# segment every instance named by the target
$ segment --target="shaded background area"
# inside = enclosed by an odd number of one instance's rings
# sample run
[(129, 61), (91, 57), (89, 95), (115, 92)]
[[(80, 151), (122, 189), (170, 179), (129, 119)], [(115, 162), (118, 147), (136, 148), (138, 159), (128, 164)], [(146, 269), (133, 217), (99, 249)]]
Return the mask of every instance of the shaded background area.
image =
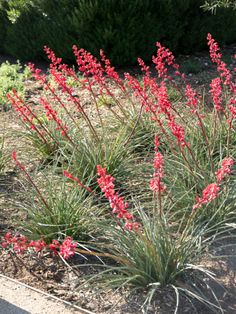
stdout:
[(75, 44), (86, 49), (97, 56), (101, 47), (114, 64), (119, 66), (135, 64), (138, 56), (149, 62), (155, 50), (155, 42), (159, 41), (168, 47), (175, 53), (187, 54), (205, 49), (207, 32), (210, 32), (217, 41), (228, 44), (236, 41), (236, 10), (220, 8), (215, 15), (208, 11), (204, 11), (201, 7), (205, 1), (200, 0), (75, 0), (0, 0), (0, 52), (24, 60), (39, 60), (45, 58), (42, 46), (47, 45), (55, 51), (57, 55), (63, 57), (67, 62), (74, 61), (71, 46)]

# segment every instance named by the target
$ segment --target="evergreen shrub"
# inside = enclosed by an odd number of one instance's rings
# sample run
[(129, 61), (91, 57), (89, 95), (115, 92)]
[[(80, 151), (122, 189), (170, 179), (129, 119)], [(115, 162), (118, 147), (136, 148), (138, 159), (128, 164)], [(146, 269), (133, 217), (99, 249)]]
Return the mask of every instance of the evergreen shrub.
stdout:
[(223, 43), (228, 43), (236, 41), (236, 11), (224, 9), (219, 9), (216, 16), (204, 11), (201, 7), (205, 0), (98, 0), (31, 0), (27, 5), (19, 7), (18, 17), (8, 28), (5, 46), (7, 52), (18, 58), (27, 59), (44, 58), (43, 45), (47, 45), (54, 50), (56, 54), (62, 57), (67, 61), (73, 61), (71, 46), (75, 44), (86, 49), (97, 56), (101, 47), (115, 65), (135, 64), (137, 55), (146, 60), (150, 60), (150, 56), (155, 52), (155, 42), (159, 41), (179, 53), (190, 53), (194, 51), (204, 49), (206, 35), (210, 31), (215, 38)]

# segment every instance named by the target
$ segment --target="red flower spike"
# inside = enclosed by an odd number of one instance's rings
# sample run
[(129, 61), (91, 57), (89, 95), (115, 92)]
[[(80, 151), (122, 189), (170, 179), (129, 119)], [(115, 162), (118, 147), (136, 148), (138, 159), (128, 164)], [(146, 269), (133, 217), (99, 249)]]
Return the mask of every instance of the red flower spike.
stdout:
[(97, 173), (99, 177), (97, 181), (101, 189), (105, 196), (108, 200), (112, 209), (112, 212), (120, 219), (124, 219), (125, 221), (125, 227), (131, 230), (135, 229), (136, 230), (139, 228), (137, 223), (133, 223), (133, 215), (127, 211), (128, 205), (128, 203), (124, 201), (123, 197), (119, 196), (117, 192), (113, 189), (115, 188), (114, 182), (114, 178), (106, 173), (106, 169), (101, 167), (100, 165), (97, 165)]
[(154, 170), (153, 178), (150, 181), (150, 188), (155, 192), (156, 192), (160, 193), (165, 191), (166, 189), (166, 188), (161, 181), (161, 180), (164, 176), (164, 163), (162, 154), (159, 152), (158, 151), (159, 144), (159, 140), (157, 135), (155, 135), (155, 141), (154, 139), (155, 147), (155, 151), (153, 164)]
[(219, 73), (222, 80), (223, 80), (224, 84), (232, 87), (232, 81), (231, 83), (232, 76), (230, 72), (227, 68), (226, 63), (221, 60), (222, 58), (222, 54), (219, 52), (220, 50), (218, 43), (214, 40), (211, 34), (210, 33), (207, 35), (208, 45), (209, 45), (210, 55), (212, 62), (217, 64), (217, 69)]
[(203, 191), (202, 193), (202, 197), (197, 196), (196, 199), (197, 203), (193, 206), (193, 210), (195, 210), (202, 207), (202, 205), (210, 203), (212, 201), (217, 198), (220, 191), (220, 187), (219, 185), (221, 182), (225, 177), (230, 175), (231, 171), (231, 169), (234, 163), (233, 159), (229, 157), (230, 158), (225, 158), (222, 163), (221, 168), (215, 173), (217, 181), (208, 185)]
[(165, 78), (170, 79), (170, 78), (167, 74), (167, 70), (166, 65), (171, 66), (177, 71), (177, 72), (179, 76), (179, 70), (178, 72), (179, 66), (179, 65), (175, 63), (175, 59), (171, 51), (163, 46), (158, 42), (156, 44), (157, 48), (157, 54), (156, 58), (154, 55), (152, 58), (153, 63), (156, 64), (156, 69), (160, 78)]
[(222, 163), (221, 168), (215, 173), (217, 180), (218, 185), (224, 178), (230, 175), (232, 166), (234, 165), (234, 160), (231, 158), (225, 158)]
[(87, 190), (88, 192), (93, 193), (92, 189), (86, 186), (76, 177), (75, 177), (67, 171), (65, 169), (63, 172), (63, 175), (71, 180), (76, 182), (78, 185), (79, 186)]
[(220, 188), (217, 183), (211, 183), (213, 184), (209, 184), (203, 191), (202, 194), (202, 198), (198, 197), (196, 198), (197, 202), (193, 207), (193, 211), (194, 210), (198, 208), (201, 208), (203, 204), (205, 204), (209, 203), (215, 199), (216, 199), (220, 190)]
[(221, 82), (220, 78), (216, 78), (214, 79), (213, 79), (210, 85), (211, 89), (210, 91), (212, 96), (213, 101), (216, 112), (223, 111), (224, 111), (223, 107), (222, 106), (222, 89)]
[(16, 151), (13, 151), (12, 154), (12, 158), (20, 169), (25, 172), (26, 171), (24, 166), (19, 162), (17, 158), (17, 154)]
[(196, 93), (192, 88), (190, 85), (186, 85), (186, 88), (185, 95), (188, 101), (187, 100), (187, 104), (191, 109), (192, 107), (192, 112), (194, 113), (196, 112), (199, 100)]

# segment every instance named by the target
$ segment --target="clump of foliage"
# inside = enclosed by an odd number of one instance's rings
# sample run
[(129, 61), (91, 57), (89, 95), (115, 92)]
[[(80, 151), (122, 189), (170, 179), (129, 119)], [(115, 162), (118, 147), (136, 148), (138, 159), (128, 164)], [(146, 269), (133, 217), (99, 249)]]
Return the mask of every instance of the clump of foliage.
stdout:
[(2, 108), (6, 110), (8, 108), (7, 99), (6, 95), (13, 89), (18, 92), (21, 97), (24, 97), (25, 86), (24, 81), (28, 76), (29, 72), (27, 67), (22, 67), (19, 61), (15, 64), (11, 64), (7, 61), (0, 65), (0, 87), (1, 85), (0, 94), (0, 108)]
[[(73, 47), (78, 69), (83, 75), (78, 76), (74, 69), (61, 61), (50, 48), (44, 47), (50, 62), (50, 79), (31, 64), (30, 68), (33, 76), (43, 89), (38, 109), (21, 98), (15, 90), (7, 96), (31, 138), (35, 148), (44, 151), (46, 157), (51, 159), (52, 171), (64, 175), (62, 187), (55, 180), (55, 185), (48, 184), (45, 191), (41, 190), (13, 152), (13, 159), (24, 174), (36, 193), (36, 197), (30, 197), (29, 205), (23, 204), (28, 213), (25, 228), (29, 235), (47, 240), (38, 250), (35, 242), (31, 245), (39, 251), (48, 250), (65, 258), (78, 254), (94, 255), (100, 258), (105, 257), (106, 261), (98, 265), (105, 268), (99, 274), (90, 278), (88, 282), (95, 282), (96, 286), (121, 288), (126, 285), (135, 290), (142, 288), (145, 293), (144, 307), (147, 311), (158, 289), (168, 287), (176, 293), (176, 314), (180, 295), (196, 298), (213, 309), (222, 310), (213, 291), (204, 280), (204, 276), (213, 277), (211, 273), (199, 266), (202, 257), (208, 252), (215, 238), (224, 235), (226, 223), (235, 222), (235, 146), (236, 140), (235, 125), (236, 117), (235, 84), (232, 74), (223, 60), (217, 43), (209, 33), (207, 37), (211, 59), (219, 73), (210, 83), (209, 104), (190, 86), (170, 50), (157, 42), (157, 52), (152, 59), (158, 77), (152, 77), (149, 68), (142, 59), (138, 59), (143, 75), (141, 80), (127, 73), (121, 78), (101, 50), (101, 62), (86, 50)], [(27, 250), (31, 247), (27, 239), (17, 238), (13, 243), (12, 236), (6, 236), (4, 245), (14, 251), (14, 244), (17, 244), (15, 251)], [(94, 222), (99, 231), (86, 248), (80, 241), (93, 227)], [(214, 302), (207, 299), (202, 290), (203, 285), (209, 290)], [(65, 239), (61, 246), (53, 236)], [(116, 176), (120, 189), (118, 193), (115, 183)], [(181, 83), (180, 87), (174, 79), (176, 75)], [(81, 226), (77, 233), (76, 223)], [(73, 242), (68, 236), (76, 237)], [(87, 102), (82, 101), (85, 94)]]
[[(35, 240), (42, 238), (48, 243), (54, 239), (62, 239), (68, 236), (72, 237), (78, 241), (88, 240), (97, 231), (96, 223), (101, 213), (101, 209), (99, 209), (92, 203), (92, 197), (88, 197), (85, 190), (77, 188), (71, 189), (71, 184), (66, 182), (66, 180), (62, 180), (49, 171), (45, 174), (41, 175), (41, 183), (38, 187), (34, 181), (36, 176), (34, 178), (27, 170), (22, 163), (18, 161), (15, 151), (13, 153), (13, 159), (24, 174), (27, 180), (28, 181), (22, 180), (27, 196), (18, 207), (28, 216), (26, 221), (23, 220), (19, 226), (24, 229), (26, 235)], [(46, 185), (46, 190), (42, 187)]]

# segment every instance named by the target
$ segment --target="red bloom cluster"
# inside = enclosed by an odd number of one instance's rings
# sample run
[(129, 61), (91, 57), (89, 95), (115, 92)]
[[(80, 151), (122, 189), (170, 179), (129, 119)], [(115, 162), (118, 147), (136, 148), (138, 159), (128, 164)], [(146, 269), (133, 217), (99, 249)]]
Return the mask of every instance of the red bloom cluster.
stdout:
[(187, 100), (187, 105), (191, 107), (189, 108), (194, 108), (191, 110), (194, 114), (196, 112), (199, 100), (196, 93), (192, 88), (191, 86), (187, 84), (186, 87), (185, 95), (188, 101)]
[[(140, 58), (137, 59), (139, 65), (141, 69), (145, 74), (143, 77), (143, 88), (146, 94), (149, 88), (151, 90), (149, 91), (154, 91), (153, 95), (155, 95), (155, 91), (158, 90), (158, 86), (155, 81), (157, 80), (155, 78), (151, 78), (150, 73), (150, 67), (146, 65), (144, 61)], [(145, 97), (147, 98), (147, 93)], [(146, 110), (149, 111), (149, 110), (150, 109)]]
[(146, 77), (150, 77), (150, 67), (146, 65), (142, 59), (140, 58), (137, 59), (139, 66), (140, 66), (142, 71), (144, 72)]
[(198, 209), (196, 208), (201, 208), (203, 204), (205, 204), (209, 203), (215, 199), (216, 199), (220, 190), (220, 188), (217, 183), (211, 183), (213, 184), (209, 184), (203, 191), (202, 193), (202, 197), (201, 199), (198, 195), (196, 198), (197, 203), (193, 206), (193, 210)]
[(231, 99), (231, 101), (229, 103), (228, 107), (231, 113), (232, 117), (232, 119), (236, 119), (236, 100)]
[(164, 81), (162, 81), (158, 90), (158, 103), (159, 109), (158, 113), (163, 113), (168, 117), (166, 118), (170, 119), (170, 111), (172, 107), (172, 105), (169, 100), (168, 97), (167, 89)]
[(134, 93), (134, 96), (141, 99), (141, 103), (143, 107), (145, 104), (145, 108), (148, 112), (149, 110), (149, 109), (147, 104), (148, 96), (146, 92), (142, 86), (141, 86), (140, 82), (131, 75), (128, 73), (124, 73), (125, 79), (127, 80), (128, 86), (129, 86), (133, 89)]
[[(104, 92), (115, 100), (116, 104), (122, 109), (118, 100), (114, 96), (113, 92), (109, 88), (108, 82), (106, 79), (106, 75), (114, 81), (120, 89), (125, 93), (126, 89), (123, 82), (120, 78), (118, 74), (112, 66), (110, 62), (106, 57), (102, 49), (100, 52), (101, 59), (104, 65), (95, 57), (90, 53), (84, 49), (78, 49), (74, 44), (73, 49), (74, 55), (75, 55), (79, 71), (83, 72), (85, 76), (85, 80), (80, 80), (80, 82), (84, 88), (85, 88), (90, 92), (92, 97), (96, 104), (98, 114), (100, 115), (96, 101), (96, 97), (99, 95), (103, 96)], [(99, 88), (99, 93), (97, 93), (97, 88), (93, 89), (94, 85)]]
[(115, 70), (113, 66), (112, 68), (109, 58), (108, 60), (105, 55), (103, 50), (100, 50), (101, 61), (102, 60), (104, 62), (105, 66), (105, 71), (108, 77), (112, 78), (124, 91), (125, 89), (123, 82), (120, 78), (118, 74)]
[(84, 49), (83, 48), (79, 49), (74, 44), (73, 48), (73, 52), (76, 57), (76, 60), (78, 65), (79, 71), (83, 72), (86, 76), (92, 76), (97, 82), (101, 82), (102, 81), (103, 71), (102, 67), (100, 63), (93, 55)]
[(42, 70), (35, 68), (35, 65), (32, 63), (28, 63), (28, 66), (32, 74), (32, 75), (35, 79), (43, 84), (45, 83), (46, 85), (47, 81), (47, 77), (46, 74), (44, 74), (43, 75)]
[(12, 106), (14, 109), (18, 114), (23, 123), (24, 123), (26, 127), (36, 132), (43, 141), (44, 143), (48, 143), (45, 137), (45, 129), (42, 124), (41, 122), (28, 105), (20, 98), (15, 90), (12, 90), (12, 94), (7, 94), (7, 99), (11, 102)]
[(44, 247), (45, 249), (46, 247), (47, 246), (45, 241), (41, 240), (36, 240), (38, 241), (30, 241), (29, 245), (28, 246), (28, 247), (32, 247), (35, 251), (35, 252), (39, 252), (43, 251)]
[[(52, 50), (46, 46), (44, 48), (45, 53), (46, 53), (48, 58), (51, 62), (50, 67), (50, 72), (53, 76), (52, 72), (54, 71), (54, 74), (56, 71), (59, 75), (59, 72), (60, 70), (62, 73), (72, 77), (77, 81), (78, 79), (73, 69), (73, 68), (67, 66), (69, 65), (62, 63), (62, 58), (58, 58)], [(57, 71), (58, 69), (59, 71)]]
[(166, 65), (171, 66), (176, 70), (176, 74), (181, 74), (178, 72), (179, 66), (179, 65), (174, 62), (175, 60), (175, 59), (171, 51), (163, 46), (158, 42), (157, 41), (156, 45), (158, 48), (156, 57), (153, 56), (152, 59), (153, 63), (156, 64), (156, 69), (160, 78), (170, 78), (167, 74), (167, 70)]
[(166, 189), (166, 187), (162, 184), (161, 180), (164, 176), (164, 166), (163, 168), (164, 163), (162, 154), (159, 151), (158, 153), (159, 141), (157, 134), (155, 137), (155, 152), (153, 165), (154, 169), (153, 179), (150, 180), (150, 188), (155, 192), (156, 192), (160, 193), (165, 191)]
[(14, 235), (13, 237), (12, 233), (8, 232), (9, 233), (6, 233), (2, 240), (1, 246), (5, 249), (11, 249), (17, 254), (19, 254), (29, 250), (32, 249), (36, 252), (42, 252), (48, 250), (63, 257), (64, 259), (68, 259), (74, 255), (77, 245), (77, 243), (73, 242), (71, 237), (66, 237), (64, 241), (60, 244), (57, 240), (53, 240), (51, 244), (47, 245), (45, 241), (43, 240), (29, 241), (25, 236), (21, 235)]
[(53, 242), (49, 244), (49, 249), (54, 253), (52, 254), (57, 254), (57, 253), (60, 248), (60, 244), (57, 240), (53, 239), (52, 241)]
[[(168, 121), (168, 125), (172, 134), (177, 140), (178, 145), (183, 147), (185, 146), (189, 146), (185, 139), (185, 131), (184, 127), (176, 123), (174, 116), (171, 112), (173, 110), (172, 105), (168, 98), (167, 88), (164, 81), (162, 81), (159, 87), (153, 80), (149, 78), (148, 69), (142, 62), (140, 64), (147, 73), (145, 77), (147, 82), (144, 82), (144, 87), (142, 87), (139, 81), (132, 77), (129, 73), (125, 73), (125, 77), (128, 81), (129, 86), (134, 90), (135, 96), (141, 98), (141, 103), (145, 108), (146, 112), (151, 112), (152, 116), (152, 119), (156, 121), (161, 125), (161, 121), (158, 117), (158, 113), (159, 114), (163, 113)], [(147, 84), (149, 84), (150, 89), (155, 99), (153, 99), (149, 96), (147, 88)], [(195, 96), (192, 92), (192, 97)]]
[(44, 50), (47, 55), (48, 59), (51, 60), (52, 63), (51, 63), (50, 67), (56, 67), (56, 66), (61, 64), (62, 60), (62, 58), (57, 58), (55, 54), (51, 49), (46, 46), (44, 46)]
[(218, 64), (221, 60), (222, 56), (223, 55), (219, 52), (220, 50), (218, 43), (215, 41), (210, 33), (208, 33), (207, 37), (209, 48), (210, 54), (210, 58), (211, 56), (212, 62), (213, 62)]
[(124, 202), (124, 201), (123, 197), (119, 196), (117, 192), (114, 189), (115, 185), (114, 184), (114, 178), (106, 173), (106, 169), (101, 167), (100, 165), (97, 165), (97, 173), (99, 177), (97, 181), (101, 189), (105, 196), (108, 200), (112, 209), (112, 212), (120, 219), (124, 219), (125, 221), (125, 227), (130, 230), (136, 229), (136, 231), (139, 227), (138, 223), (133, 222), (133, 215), (127, 211), (128, 206), (129, 206), (127, 202)]
[(226, 176), (230, 175), (232, 166), (234, 165), (234, 161), (233, 159), (229, 157), (230, 158), (225, 158), (222, 163), (221, 168), (215, 173), (217, 180), (218, 185)]
[(219, 185), (223, 179), (231, 173), (231, 168), (234, 163), (233, 159), (231, 158), (225, 158), (222, 163), (221, 168), (215, 173), (217, 181), (213, 183), (208, 185), (203, 191), (202, 194), (202, 198), (201, 198), (197, 196), (196, 199), (197, 203), (193, 206), (193, 210), (197, 209), (202, 207), (202, 205), (209, 203), (218, 197), (218, 194), (220, 190), (220, 186)]
[(175, 122), (174, 116), (172, 116), (168, 124), (170, 128), (172, 133), (175, 137), (177, 139), (178, 145), (182, 146), (183, 147), (187, 145), (188, 145), (185, 140), (185, 131), (183, 127)]
[(228, 122), (230, 126), (231, 129), (233, 121), (234, 120), (236, 119), (236, 98), (234, 97), (232, 97), (229, 101), (227, 105), (227, 107), (230, 112), (231, 116), (228, 120)]
[(231, 80), (232, 76), (229, 70), (227, 69), (226, 64), (226, 63), (221, 60), (223, 54), (219, 53), (220, 49), (217, 42), (213, 39), (211, 34), (208, 34), (207, 37), (210, 52), (210, 56), (213, 62), (217, 64), (217, 69), (225, 85), (231, 85)]
[(20, 169), (24, 172), (26, 171), (25, 167), (18, 161), (17, 156), (17, 155), (16, 151), (13, 151), (11, 156), (14, 161)]
[(40, 101), (41, 104), (43, 105), (46, 112), (46, 116), (47, 116), (49, 121), (51, 120), (55, 121), (57, 126), (56, 129), (60, 131), (62, 136), (66, 136), (70, 141), (72, 141), (67, 133), (68, 129), (66, 125), (63, 125), (61, 120), (58, 116), (58, 112), (57, 111), (52, 109), (51, 105), (43, 98), (41, 98)]
[(9, 231), (4, 237), (2, 242), (2, 246), (3, 248), (7, 248), (10, 246), (11, 246), (14, 252), (18, 254), (24, 252), (28, 247), (28, 241), (26, 237), (21, 235), (17, 235), (13, 236), (12, 235)]
[(59, 253), (64, 259), (68, 259), (74, 255), (77, 244), (73, 242), (71, 237), (67, 237), (62, 243), (60, 246), (60, 250)]
[(220, 78), (216, 78), (214, 79), (213, 79), (210, 85), (211, 89), (210, 91), (212, 96), (213, 101), (216, 112), (223, 111), (222, 102), (222, 91), (221, 80)]

